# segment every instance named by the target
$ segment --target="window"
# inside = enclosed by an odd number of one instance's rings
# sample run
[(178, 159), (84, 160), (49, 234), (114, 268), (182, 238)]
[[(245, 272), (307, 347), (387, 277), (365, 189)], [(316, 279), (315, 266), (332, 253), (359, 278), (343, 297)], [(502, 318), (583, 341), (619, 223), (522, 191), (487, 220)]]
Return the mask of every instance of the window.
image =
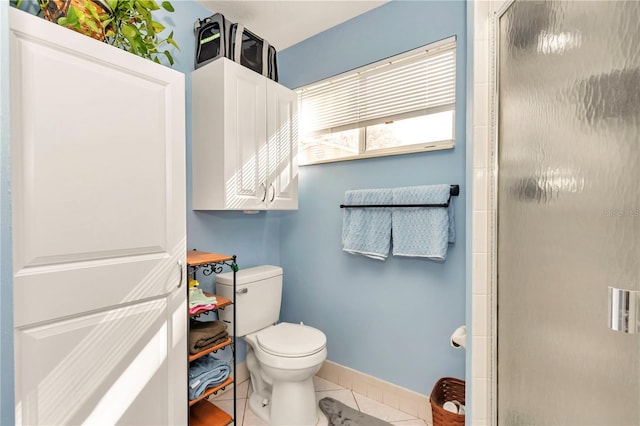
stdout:
[(451, 148), (454, 144), (456, 58), (455, 50), (456, 44), (455, 36), (429, 45), (298, 89), (300, 108), (300, 132), (299, 161), (301, 165)]

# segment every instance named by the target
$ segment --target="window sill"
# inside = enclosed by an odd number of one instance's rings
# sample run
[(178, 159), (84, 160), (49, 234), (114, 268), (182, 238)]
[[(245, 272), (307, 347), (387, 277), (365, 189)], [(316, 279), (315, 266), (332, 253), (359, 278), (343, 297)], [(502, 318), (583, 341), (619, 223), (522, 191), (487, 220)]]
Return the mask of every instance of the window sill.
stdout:
[(380, 157), (425, 152), (453, 149), (455, 145), (455, 140), (449, 140), (447, 141), (441, 141), (425, 144), (402, 147), (396, 147), (384, 149), (379, 149), (351, 156), (347, 156), (338, 158), (318, 160), (306, 162), (300, 162), (298, 166), (303, 166), (348, 161)]

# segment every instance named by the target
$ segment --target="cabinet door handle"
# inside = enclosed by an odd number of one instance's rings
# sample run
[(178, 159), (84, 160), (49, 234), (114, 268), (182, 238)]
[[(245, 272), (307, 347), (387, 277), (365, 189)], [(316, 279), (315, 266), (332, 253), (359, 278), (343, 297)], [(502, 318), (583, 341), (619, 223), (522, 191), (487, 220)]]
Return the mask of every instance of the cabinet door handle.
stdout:
[(273, 191), (270, 201), (270, 203), (274, 201), (276, 193), (275, 187), (274, 186), (272, 182), (270, 185), (270, 187)]
[(178, 266), (180, 271), (180, 279), (177, 288), (180, 288), (182, 284), (183, 280), (183, 265), (182, 261), (178, 260), (177, 263)]
[(265, 183), (261, 183), (262, 188), (263, 186), (264, 192), (261, 202), (265, 202), (267, 194), (267, 189)]
[(243, 294), (248, 293), (248, 288), (244, 288), (236, 290), (236, 294)]

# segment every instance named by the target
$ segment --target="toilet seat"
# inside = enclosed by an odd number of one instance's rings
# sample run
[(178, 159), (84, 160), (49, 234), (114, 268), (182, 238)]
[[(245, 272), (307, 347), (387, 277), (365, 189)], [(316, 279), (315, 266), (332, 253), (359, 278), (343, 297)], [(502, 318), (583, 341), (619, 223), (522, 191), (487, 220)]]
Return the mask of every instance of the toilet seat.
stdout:
[(299, 324), (285, 323), (283, 322), (263, 330), (256, 334), (256, 341), (261, 350), (269, 354), (276, 356), (290, 358), (296, 358), (309, 356), (317, 353), (326, 348), (326, 337), (323, 332), (312, 327)]

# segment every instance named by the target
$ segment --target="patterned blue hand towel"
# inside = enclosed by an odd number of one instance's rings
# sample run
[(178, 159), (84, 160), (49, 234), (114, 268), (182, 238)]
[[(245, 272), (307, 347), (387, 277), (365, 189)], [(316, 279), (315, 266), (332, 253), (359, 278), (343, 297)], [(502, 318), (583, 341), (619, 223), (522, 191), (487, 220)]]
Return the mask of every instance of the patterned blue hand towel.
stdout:
[(198, 398), (209, 388), (217, 386), (226, 380), (229, 376), (231, 371), (231, 367), (229, 362), (218, 360), (208, 354), (190, 363), (188, 375), (189, 379), (189, 387), (188, 392), (190, 400)]
[[(424, 257), (437, 260), (445, 260), (449, 243), (455, 242), (455, 231), (453, 219), (453, 207), (451, 202), (449, 208), (437, 207), (393, 208), (392, 217), (393, 239), (393, 256)], [(397, 188), (393, 188), (393, 204), (446, 204), (450, 197), (450, 185), (431, 185)]]
[[(353, 254), (358, 254), (380, 260), (385, 260), (389, 254), (391, 235), (391, 208), (345, 208), (343, 215), (342, 242), (344, 251)], [(352, 205), (392, 204), (392, 189), (368, 189), (366, 190), (350, 190), (345, 192), (345, 204)]]

